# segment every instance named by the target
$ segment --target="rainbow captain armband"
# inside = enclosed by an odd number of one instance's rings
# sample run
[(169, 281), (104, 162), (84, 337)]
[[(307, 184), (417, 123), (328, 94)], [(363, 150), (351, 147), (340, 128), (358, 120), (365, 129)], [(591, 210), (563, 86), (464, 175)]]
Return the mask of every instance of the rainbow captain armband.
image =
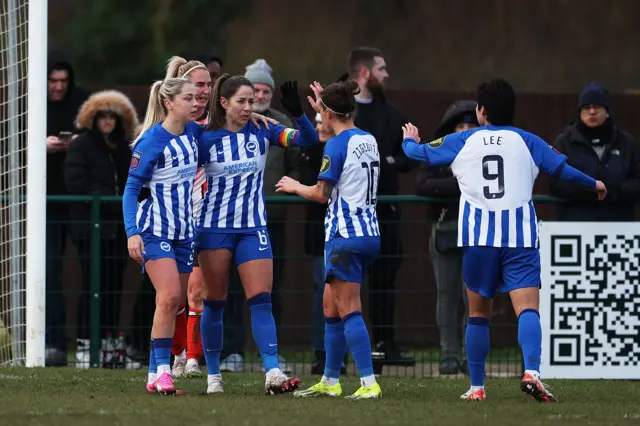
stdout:
[(280, 146), (284, 147), (288, 147), (293, 145), (293, 143), (296, 138), (298, 134), (298, 131), (294, 129), (289, 128), (285, 128), (280, 134), (278, 138), (278, 142)]

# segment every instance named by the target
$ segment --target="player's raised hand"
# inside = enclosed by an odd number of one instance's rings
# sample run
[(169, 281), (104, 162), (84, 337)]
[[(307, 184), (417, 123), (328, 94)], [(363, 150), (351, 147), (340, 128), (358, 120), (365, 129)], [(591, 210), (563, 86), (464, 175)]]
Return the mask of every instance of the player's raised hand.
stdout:
[(607, 190), (606, 187), (603, 182), (599, 181), (596, 181), (595, 191), (597, 192), (597, 196), (599, 201), (604, 200), (607, 194)]
[(284, 176), (276, 185), (276, 192), (295, 193), (296, 188), (299, 184), (298, 181), (287, 176)]
[(303, 115), (303, 111), (299, 94), (297, 81), (286, 81), (280, 86), (281, 98), (281, 103), (284, 108), (290, 113), (292, 117), (299, 118)]
[(317, 113), (322, 113), (322, 108), (320, 107), (321, 97), (320, 95), (323, 89), (319, 82), (315, 81), (309, 85), (314, 94), (314, 97), (308, 96), (307, 98), (310, 104)]
[(251, 113), (250, 120), (255, 127), (259, 129), (260, 127), (260, 123), (264, 124), (267, 129), (269, 129), (269, 124), (277, 125), (280, 122), (274, 119), (260, 114), (255, 113)]
[(143, 241), (140, 235), (133, 235), (128, 238), (128, 251), (131, 258), (138, 263), (142, 264), (144, 261), (143, 254), (145, 254), (144, 245)]
[(403, 131), (403, 137), (404, 139), (409, 138), (413, 139), (418, 143), (420, 143), (420, 140), (419, 131), (417, 127), (410, 123), (408, 123), (402, 127)]

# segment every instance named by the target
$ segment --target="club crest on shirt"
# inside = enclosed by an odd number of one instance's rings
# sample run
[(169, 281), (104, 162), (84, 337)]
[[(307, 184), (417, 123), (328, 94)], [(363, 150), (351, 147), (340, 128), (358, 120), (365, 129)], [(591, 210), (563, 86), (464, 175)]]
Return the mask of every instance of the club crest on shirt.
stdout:
[(321, 167), (320, 169), (320, 173), (323, 173), (330, 169), (331, 164), (331, 160), (329, 156), (328, 155), (324, 155), (322, 159)]
[(132, 153), (132, 158), (130, 168), (133, 169), (137, 168), (138, 167), (143, 154), (142, 153), (138, 151), (134, 151), (133, 155)]
[(246, 150), (252, 153), (254, 153), (256, 152), (258, 148), (258, 144), (254, 141), (250, 140), (252, 141), (247, 142), (246, 146)]
[(431, 141), (427, 144), (432, 148), (437, 148), (443, 145), (444, 139), (442, 136), (441, 138)]

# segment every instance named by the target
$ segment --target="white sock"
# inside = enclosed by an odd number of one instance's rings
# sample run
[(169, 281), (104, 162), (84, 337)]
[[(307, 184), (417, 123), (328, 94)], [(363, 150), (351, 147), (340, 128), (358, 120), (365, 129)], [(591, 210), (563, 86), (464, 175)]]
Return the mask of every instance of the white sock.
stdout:
[(221, 381), (221, 374), (208, 374), (207, 379), (208, 377), (208, 383), (210, 383), (211, 382), (213, 378), (219, 378)]
[(365, 387), (369, 387), (376, 383), (376, 380), (375, 375), (371, 375), (366, 377), (361, 377), (361, 385)]
[(321, 382), (329, 386), (333, 386), (339, 383), (339, 378), (330, 378), (328, 377), (323, 375)]
[(540, 373), (538, 371), (532, 370), (525, 370), (525, 375), (528, 374), (533, 377), (537, 379), (540, 379)]
[(175, 356), (175, 361), (173, 362), (180, 360), (186, 360), (186, 349), (180, 354)]
[(163, 374), (164, 373), (170, 373), (171, 371), (170, 366), (168, 365), (158, 365), (157, 368), (157, 375), (159, 376)]
[(484, 386), (471, 386), (470, 388), (471, 392), (475, 392), (480, 390), (484, 390)]
[(274, 368), (270, 370), (266, 373), (266, 375), (267, 379), (272, 378), (270, 377), (281, 375), (283, 374), (281, 370), (278, 368)]
[(153, 384), (157, 379), (157, 374), (155, 373), (148, 373), (148, 377), (147, 382), (149, 384)]

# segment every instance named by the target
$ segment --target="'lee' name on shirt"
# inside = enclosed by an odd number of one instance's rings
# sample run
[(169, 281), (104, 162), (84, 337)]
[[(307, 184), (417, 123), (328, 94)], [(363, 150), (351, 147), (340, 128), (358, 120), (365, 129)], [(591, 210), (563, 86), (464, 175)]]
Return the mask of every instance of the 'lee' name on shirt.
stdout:
[(502, 136), (495, 136), (494, 135), (487, 137), (483, 137), (484, 145), (502, 145)]

